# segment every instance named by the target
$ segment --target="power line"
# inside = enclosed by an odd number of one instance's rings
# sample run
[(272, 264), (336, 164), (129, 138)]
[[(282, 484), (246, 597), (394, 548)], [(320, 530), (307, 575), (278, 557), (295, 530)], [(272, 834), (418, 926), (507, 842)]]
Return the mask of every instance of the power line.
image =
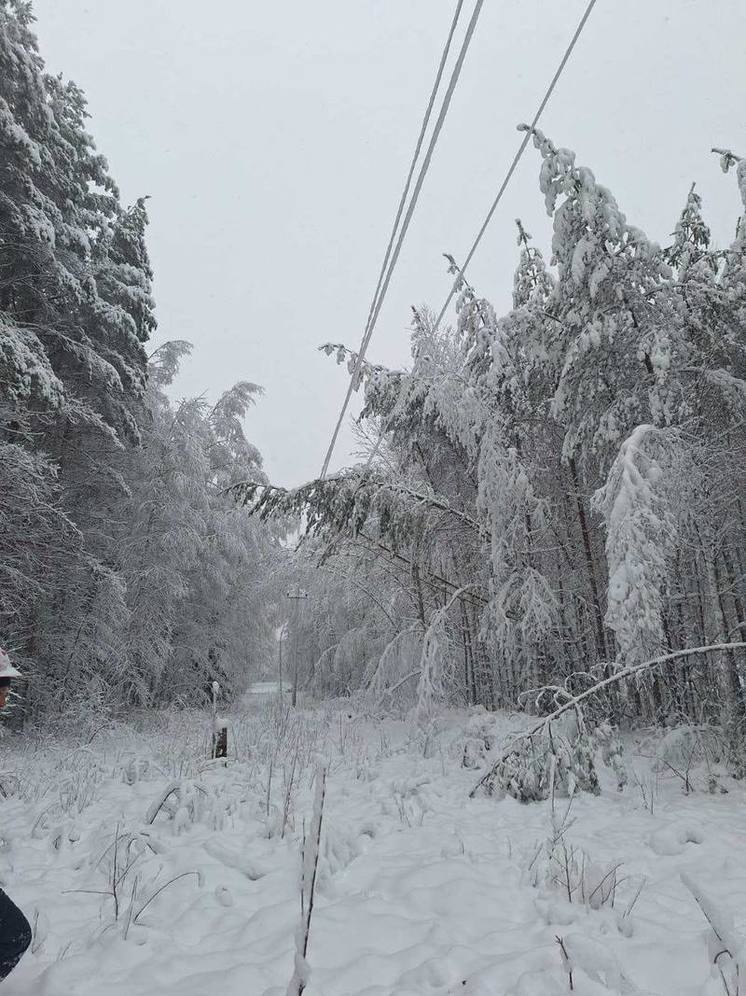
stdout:
[(435, 323), (434, 330), (438, 328), (450, 303), (458, 288), (462, 278), (478, 247), (533, 133), (536, 126), (548, 102), (593, 9), (598, 0), (590, 0), (580, 20), (530, 125), (526, 128), (524, 136), (494, 200), (467, 256), (455, 280), (448, 296)]
[(434, 105), (443, 74), (453, 37), (458, 23), (464, 0), (458, 0), (445, 45), (442, 54), (416, 144), (403, 191), (401, 195), (389, 240), (370, 307), (363, 338), (364, 341), (370, 327), (375, 307), (385, 275), (411, 183)]
[(343, 420), (354, 389), (394, 270), (436, 145), (481, 11), (484, 0), (477, 1), (466, 31), (443, 101), (402, 225), (395, 247), (391, 248), (415, 167), (452, 39), (463, 3), (459, 0), (440, 64), (405, 187), (371, 307), (369, 316), (347, 390), (323, 464), (320, 479), (325, 478)]
[[(459, 269), (454, 283), (433, 327), (433, 332), (437, 331), (448, 307), (460, 285), (468, 265), (472, 259), (496, 210), (547, 104), (593, 9), (598, 0), (589, 0), (584, 12), (567, 47), (530, 125), (521, 127), (526, 132), (496, 195), (484, 221), (463, 264)], [(365, 471), (369, 469), (380, 447), (385, 430), (382, 426), (377, 441), (366, 462)]]

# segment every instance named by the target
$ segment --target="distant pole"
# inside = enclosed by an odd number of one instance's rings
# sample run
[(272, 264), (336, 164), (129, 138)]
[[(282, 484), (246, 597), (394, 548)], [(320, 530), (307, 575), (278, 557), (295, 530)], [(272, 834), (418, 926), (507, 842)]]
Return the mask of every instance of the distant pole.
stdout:
[(293, 677), (291, 699), (291, 704), (294, 709), (297, 703), (297, 699), (299, 672), (299, 659), (298, 636), (300, 613), (300, 607), (303, 600), (307, 599), (307, 593), (301, 589), (289, 590), (286, 594), (291, 603), (293, 642)]

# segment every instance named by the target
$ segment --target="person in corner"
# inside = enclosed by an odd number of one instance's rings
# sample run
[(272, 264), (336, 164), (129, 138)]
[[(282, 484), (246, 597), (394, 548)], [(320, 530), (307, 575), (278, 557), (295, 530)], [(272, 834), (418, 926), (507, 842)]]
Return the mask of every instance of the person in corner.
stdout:
[[(32, 934), (30, 926), (25, 916), (4, 892), (0, 888), (0, 981), (4, 980), (15, 967), (31, 943)], [(12, 679), (21, 677), (20, 673), (13, 667), (6, 652), (0, 648), (0, 710), (6, 706)]]

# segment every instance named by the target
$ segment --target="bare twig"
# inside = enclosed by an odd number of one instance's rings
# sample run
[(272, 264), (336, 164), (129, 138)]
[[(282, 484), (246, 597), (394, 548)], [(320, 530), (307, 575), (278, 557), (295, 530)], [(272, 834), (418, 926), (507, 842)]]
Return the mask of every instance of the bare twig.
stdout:
[(141, 915), (154, 900), (161, 893), (172, 884), (179, 880), (189, 876), (196, 876), (199, 884), (201, 884), (201, 877), (199, 872), (195, 871), (188, 871), (178, 875), (166, 882), (155, 891), (144, 903), (132, 919), (136, 923)]
[(563, 938), (557, 935), (555, 939), (559, 946), (560, 947), (563, 967), (567, 973), (569, 978), (569, 985), (570, 991), (574, 991), (574, 985), (571, 964), (565, 945)]

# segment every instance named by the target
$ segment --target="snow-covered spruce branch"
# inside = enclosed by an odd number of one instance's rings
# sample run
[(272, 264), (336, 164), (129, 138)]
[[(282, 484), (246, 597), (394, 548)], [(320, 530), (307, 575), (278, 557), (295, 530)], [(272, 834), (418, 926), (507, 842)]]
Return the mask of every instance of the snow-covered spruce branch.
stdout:
[[(361, 532), (357, 538), (364, 541), (399, 562), (411, 567), (413, 566), (413, 561), (367, 534)], [(460, 587), (457, 583), (432, 570), (428, 570), (427, 575), (420, 578), (422, 582), (436, 590), (441, 586), (450, 590), (455, 590)], [(488, 603), (488, 599), (481, 595), (476, 591), (472, 591), (472, 597), (477, 603), (476, 608), (480, 609)], [(472, 588), (482, 587), (480, 585), (473, 585)]]
[(636, 676), (659, 665), (681, 658), (704, 654), (710, 652), (724, 652), (746, 648), (746, 641), (715, 644), (672, 652), (635, 665), (625, 667), (608, 677), (598, 682), (578, 695), (570, 698), (551, 713), (544, 717), (528, 730), (515, 736), (496, 761), (481, 777), (469, 793), (469, 797), (473, 798), (482, 787), (496, 774), (500, 767), (521, 742), (531, 739), (548, 729), (553, 721), (602, 690), (614, 684)]
[(318, 351), (330, 356), (334, 355), (337, 365), (346, 364), (351, 375), (357, 367), (358, 373), (356, 388), (364, 381), (377, 373), (387, 372), (383, 367), (366, 360), (359, 360), (359, 354), (343, 344), (327, 342), (318, 347)]
[(470, 527), (479, 534), (485, 529), (476, 519), (464, 512), (455, 508), (447, 502), (434, 494), (423, 494), (403, 485), (384, 482), (380, 486), (382, 490), (387, 490), (393, 493), (409, 497), (413, 499), (420, 504), (434, 508), (454, 517)]
[(315, 533), (325, 526), (354, 530), (355, 535), (364, 525), (378, 496), (386, 494), (412, 500), (424, 508), (437, 510), (455, 518), (479, 534), (482, 530), (480, 523), (467, 513), (454, 507), (443, 498), (435, 493), (422, 493), (402, 484), (381, 480), (368, 473), (352, 472), (312, 481), (292, 490), (255, 481), (244, 481), (231, 485), (227, 490), (239, 503), (248, 507), (250, 514), (258, 516), (263, 521), (274, 517), (307, 515), (309, 533)]

